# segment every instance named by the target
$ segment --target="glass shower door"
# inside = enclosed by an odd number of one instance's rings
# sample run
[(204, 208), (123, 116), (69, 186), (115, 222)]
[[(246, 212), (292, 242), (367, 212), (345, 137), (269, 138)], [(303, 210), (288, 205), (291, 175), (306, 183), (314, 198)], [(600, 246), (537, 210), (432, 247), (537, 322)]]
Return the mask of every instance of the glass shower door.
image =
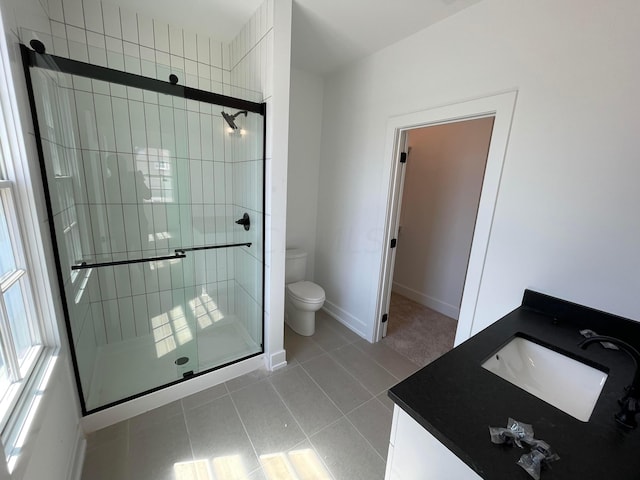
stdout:
[(66, 312), (85, 414), (262, 352), (263, 270), (263, 117), (257, 113), (243, 112), (236, 117), (238, 129), (232, 129), (222, 116), (223, 106), (41, 68), (30, 68), (39, 129), (46, 186)]

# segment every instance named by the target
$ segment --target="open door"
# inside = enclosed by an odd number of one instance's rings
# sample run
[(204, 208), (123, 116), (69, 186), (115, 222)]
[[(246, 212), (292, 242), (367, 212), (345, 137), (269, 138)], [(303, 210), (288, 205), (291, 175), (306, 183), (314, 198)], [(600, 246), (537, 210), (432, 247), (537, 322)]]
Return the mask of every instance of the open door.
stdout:
[(396, 206), (394, 210), (395, 214), (390, 219), (389, 231), (392, 233), (388, 243), (389, 267), (390, 274), (385, 277), (386, 285), (384, 291), (384, 313), (381, 318), (382, 326), (382, 330), (381, 339), (387, 335), (389, 307), (391, 299), (393, 277), (393, 273), (395, 262), (396, 249), (399, 233), (399, 223), (404, 183), (406, 172), (406, 166), (409, 153), (407, 130), (399, 132), (400, 136), (395, 160), (397, 164), (395, 182), (393, 186), (393, 201)]
[(416, 303), (410, 310), (415, 314), (420, 306), (426, 309), (416, 319), (415, 326), (427, 326), (426, 318), (439, 314), (454, 320), (448, 332), (452, 344), (458, 318), (479, 202), (494, 119), (493, 114), (482, 117), (419, 127), (406, 131), (408, 160), (406, 165), (398, 214), (398, 240), (394, 255), (391, 295), (387, 332), (402, 335), (409, 317), (402, 313), (408, 305), (403, 298)]
[(387, 130), (387, 144), (385, 156), (390, 159), (389, 168), (389, 191), (386, 215), (384, 240), (386, 248), (383, 249), (378, 293), (375, 302), (376, 325), (372, 341), (378, 341), (386, 335), (396, 252), (394, 247), (397, 242), (401, 206), (406, 167), (402, 160), (402, 153), (407, 151), (408, 131), (417, 128), (490, 116), (495, 118), (492, 131), (483, 182), (464, 285), (455, 341), (456, 346), (472, 335), (474, 318), (491, 230), (493, 218), (517, 95), (516, 91), (499, 94), (398, 116), (389, 119)]

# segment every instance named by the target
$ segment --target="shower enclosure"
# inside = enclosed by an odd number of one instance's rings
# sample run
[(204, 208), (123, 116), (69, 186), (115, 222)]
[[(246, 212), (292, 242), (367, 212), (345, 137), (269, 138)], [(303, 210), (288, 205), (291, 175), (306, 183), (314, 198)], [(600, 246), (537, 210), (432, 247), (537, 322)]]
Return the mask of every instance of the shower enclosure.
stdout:
[(264, 154), (265, 104), (186, 87), (179, 83), (185, 72), (162, 71), (163, 81), (46, 54), (41, 43), (32, 41), (32, 48), (22, 47), (57, 271), (80, 400), (85, 415), (189, 378), (263, 353), (264, 249)]

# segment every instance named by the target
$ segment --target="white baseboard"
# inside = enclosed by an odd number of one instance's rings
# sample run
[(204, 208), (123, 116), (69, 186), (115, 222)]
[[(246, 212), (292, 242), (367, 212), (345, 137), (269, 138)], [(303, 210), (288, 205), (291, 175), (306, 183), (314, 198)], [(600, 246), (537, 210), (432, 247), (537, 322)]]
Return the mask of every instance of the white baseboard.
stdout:
[(286, 352), (284, 349), (269, 355), (269, 362), (267, 368), (272, 371), (285, 367), (287, 365), (286, 356)]
[(86, 440), (80, 424), (78, 424), (76, 436), (76, 440), (71, 458), (69, 467), (68, 480), (81, 480), (82, 473), (86, 450)]
[(326, 299), (322, 309), (332, 317), (363, 338), (367, 339), (366, 330), (367, 325), (362, 321), (347, 312)]
[(456, 320), (458, 320), (460, 312), (460, 308), (427, 295), (393, 281), (392, 291), (397, 293), (440, 313)]

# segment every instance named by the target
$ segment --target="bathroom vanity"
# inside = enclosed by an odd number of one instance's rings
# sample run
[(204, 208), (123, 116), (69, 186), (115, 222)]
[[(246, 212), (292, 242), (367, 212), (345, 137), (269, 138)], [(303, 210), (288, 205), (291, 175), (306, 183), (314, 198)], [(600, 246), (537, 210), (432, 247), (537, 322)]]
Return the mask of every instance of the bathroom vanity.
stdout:
[[(492, 444), (488, 427), (505, 427), (509, 417), (533, 425), (535, 438), (547, 442), (560, 457), (541, 472), (541, 480), (605, 479), (634, 480), (640, 479), (640, 428), (630, 429), (621, 426), (614, 418), (621, 408), (618, 402), (634, 378), (635, 368), (633, 358), (622, 350), (606, 349), (597, 341), (584, 350), (578, 345), (585, 339), (579, 330), (587, 329), (626, 341), (637, 349), (640, 345), (640, 323), (542, 294), (526, 290), (520, 307), (443, 356), (390, 389), (389, 394), (395, 405), (385, 479), (402, 480), (524, 480), (533, 478), (515, 462), (530, 448)], [(551, 368), (543, 371), (540, 391), (530, 389), (535, 395), (488, 369), (489, 360), (506, 354), (504, 348), (515, 339), (524, 339), (555, 355), (559, 354), (565, 359), (551, 359)], [(602, 375), (599, 386), (574, 381), (580, 374), (582, 365)], [(572, 402), (572, 397), (581, 400), (588, 392), (594, 395), (593, 405), (584, 406), (584, 402)], [(552, 395), (555, 389), (560, 396), (544, 397), (546, 383)], [(540, 364), (547, 360), (544, 356), (534, 361)], [(578, 414), (572, 408), (579, 403)], [(547, 377), (556, 376), (550, 384)]]

